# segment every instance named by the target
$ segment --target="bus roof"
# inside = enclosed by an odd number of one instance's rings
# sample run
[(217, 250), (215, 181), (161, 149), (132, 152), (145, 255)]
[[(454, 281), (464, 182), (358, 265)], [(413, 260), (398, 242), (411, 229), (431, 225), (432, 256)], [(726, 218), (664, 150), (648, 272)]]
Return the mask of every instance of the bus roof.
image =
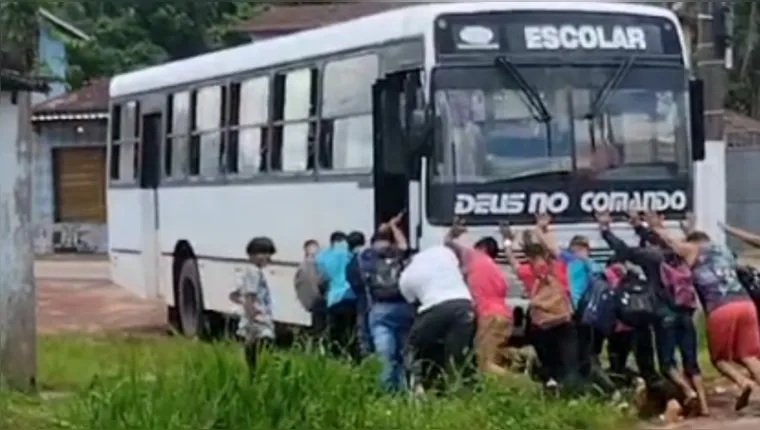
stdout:
[(662, 7), (620, 2), (598, 2), (594, 1), (576, 2), (465, 2), (428, 4), (404, 7), (340, 23), (192, 57), (115, 76), (111, 81), (109, 94), (113, 99), (179, 85), (185, 85), (296, 61), (300, 59), (322, 56), (398, 40), (422, 36), (433, 29), (431, 24), (435, 17), (445, 13), (464, 13), (488, 11), (533, 10), (628, 13), (662, 17), (678, 22), (675, 13)]

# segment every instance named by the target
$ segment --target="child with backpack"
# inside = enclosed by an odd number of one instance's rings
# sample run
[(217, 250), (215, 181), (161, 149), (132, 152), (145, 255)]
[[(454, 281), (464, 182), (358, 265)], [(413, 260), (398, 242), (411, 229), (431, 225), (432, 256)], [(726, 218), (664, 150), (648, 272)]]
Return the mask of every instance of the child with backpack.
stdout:
[[(661, 271), (664, 255), (662, 248), (651, 246), (652, 240), (637, 247), (629, 246), (611, 231), (611, 216), (606, 213), (599, 213), (597, 217), (602, 237), (615, 254), (618, 259), (634, 267), (628, 267), (620, 278), (616, 289), (618, 297), (618, 319), (631, 329), (622, 333), (616, 333), (616, 339), (610, 339), (610, 345), (625, 353), (620, 355), (625, 357), (629, 348), (633, 348), (639, 375), (644, 382), (637, 384), (637, 400), (640, 410), (650, 403), (651, 397), (659, 400), (657, 409), (664, 409), (667, 422), (676, 422), (682, 413), (682, 397), (688, 397), (693, 403), (695, 389), (681, 377), (677, 382), (671, 377), (678, 374), (662, 368), (663, 356), (660, 343), (664, 317), (668, 314), (668, 294), (662, 284)], [(638, 212), (632, 212), (629, 216), (629, 221), (638, 235), (644, 239), (652, 235), (643, 226)], [(661, 369), (658, 373), (655, 363), (655, 350), (657, 350)], [(700, 387), (701, 380), (696, 380)]]
[[(698, 360), (698, 351), (697, 330), (693, 319), (697, 306), (697, 299), (690, 268), (683, 259), (672, 253), (666, 253), (666, 258), (662, 260), (660, 271), (661, 282), (671, 300), (662, 321), (658, 336), (660, 368), (664, 375), (680, 387), (685, 396), (684, 407), (687, 411), (694, 411), (697, 401), (699, 414), (705, 416), (709, 415), (709, 408), (707, 404), (706, 395)], [(678, 371), (675, 357), (676, 349), (681, 357), (683, 375)]]
[(404, 363), (403, 348), (414, 320), (414, 309), (407, 302), (401, 292), (399, 282), (409, 254), (407, 240), (398, 226), (403, 213), (382, 225), (371, 239), (370, 247), (359, 254), (357, 258), (367, 301), (369, 331), (374, 350), (380, 359), (382, 366), (380, 377), (380, 383), (387, 392), (396, 393), (406, 389), (406, 371)]

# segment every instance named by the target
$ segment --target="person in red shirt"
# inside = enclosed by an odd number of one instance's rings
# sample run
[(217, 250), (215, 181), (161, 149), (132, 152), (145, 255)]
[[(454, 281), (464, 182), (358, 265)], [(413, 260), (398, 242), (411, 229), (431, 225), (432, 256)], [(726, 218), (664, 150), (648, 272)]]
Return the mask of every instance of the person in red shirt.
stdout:
[(479, 367), (482, 371), (503, 376), (508, 371), (504, 365), (508, 358), (507, 344), (512, 328), (512, 314), (506, 303), (508, 292), (508, 287), (503, 270), (495, 261), (498, 251), (498, 242), (489, 236), (481, 239), (472, 247), (460, 243), (455, 240), (464, 233), (465, 228), (459, 220), (451, 229), (447, 237), (447, 243), (457, 248), (461, 255), (468, 286), (474, 301), (477, 319), (477, 329), (475, 341), (475, 350)]
[[(577, 335), (572, 320), (549, 327), (540, 327), (530, 322), (528, 328), (528, 336), (541, 363), (542, 378), (548, 387), (554, 387), (559, 384), (574, 385), (578, 380), (577, 357)], [(557, 281), (566, 294), (569, 304), (570, 294), (567, 273), (567, 268), (564, 262), (556, 257), (539, 241), (534, 232), (528, 230), (524, 232), (522, 239), (522, 249), (526, 259), (526, 263), (520, 263), (514, 254), (513, 235), (507, 224), (502, 224), (501, 229), (506, 257), (524, 286), (527, 297), (532, 299), (534, 295), (534, 289), (539, 279), (549, 275)], [(530, 309), (527, 316), (530, 321)]]
[(525, 263), (520, 263), (514, 255), (513, 249), (514, 245), (512, 238), (513, 237), (508, 225), (505, 224), (501, 227), (504, 240), (505, 253), (509, 263), (515, 271), (517, 276), (524, 285), (525, 289), (525, 293), (528, 297), (532, 297), (532, 289), (536, 285), (537, 277), (536, 270), (551, 270), (552, 273), (570, 297), (569, 285), (567, 273), (567, 266), (563, 260), (553, 257), (550, 251), (540, 243), (534, 233), (528, 230), (524, 232), (522, 237), (523, 251), (527, 260)]

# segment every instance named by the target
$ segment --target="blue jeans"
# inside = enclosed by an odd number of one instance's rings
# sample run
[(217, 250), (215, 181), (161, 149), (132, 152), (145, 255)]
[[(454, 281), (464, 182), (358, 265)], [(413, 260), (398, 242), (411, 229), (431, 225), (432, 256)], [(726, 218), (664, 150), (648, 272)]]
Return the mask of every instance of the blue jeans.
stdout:
[(406, 374), (404, 364), (404, 348), (414, 317), (414, 309), (406, 303), (391, 302), (387, 303), (378, 302), (371, 305), (369, 316), (370, 330), (375, 350), (381, 360), (382, 366), (380, 377), (380, 383), (385, 390), (391, 392), (399, 392), (405, 389)]
[(369, 319), (368, 298), (363, 295), (359, 295), (356, 302), (357, 310), (356, 325), (357, 337), (359, 345), (360, 358), (364, 358), (373, 353), (374, 349), (370, 328)]
[(658, 339), (659, 359), (661, 370), (667, 376), (671, 370), (677, 368), (676, 351), (680, 354), (684, 374), (688, 377), (696, 376), (700, 374), (700, 369), (698, 359), (698, 346), (696, 326), (693, 320), (693, 312), (680, 310), (675, 312), (673, 317), (665, 320), (659, 328)]

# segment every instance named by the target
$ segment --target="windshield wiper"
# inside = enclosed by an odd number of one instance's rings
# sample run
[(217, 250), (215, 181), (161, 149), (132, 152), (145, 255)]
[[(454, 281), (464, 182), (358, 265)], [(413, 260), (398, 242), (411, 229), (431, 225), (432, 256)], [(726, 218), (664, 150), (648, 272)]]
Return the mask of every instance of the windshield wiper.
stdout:
[(530, 105), (535, 111), (531, 110), (531, 114), (537, 122), (548, 123), (553, 120), (546, 106), (538, 93), (525, 79), (514, 64), (510, 60), (503, 56), (498, 56), (495, 61), (495, 65), (501, 70), (505, 72), (518, 84), (519, 88), (526, 97)]
[(622, 62), (611, 78), (603, 85), (592, 103), (588, 112), (582, 118), (588, 122), (588, 130), (592, 150), (596, 148), (594, 128), (594, 121), (599, 115), (609, 99), (613, 91), (627, 76), (636, 60), (637, 56), (633, 55)]

